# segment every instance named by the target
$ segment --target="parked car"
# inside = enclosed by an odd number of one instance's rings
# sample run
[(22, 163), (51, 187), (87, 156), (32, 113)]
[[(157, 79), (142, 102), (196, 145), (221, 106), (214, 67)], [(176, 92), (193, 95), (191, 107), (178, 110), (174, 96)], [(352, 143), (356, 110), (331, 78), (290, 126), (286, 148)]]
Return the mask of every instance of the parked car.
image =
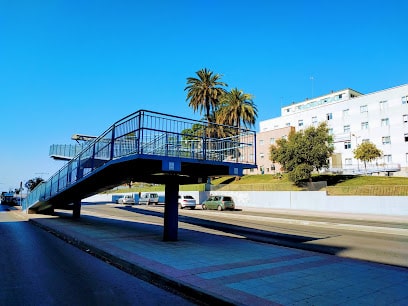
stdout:
[(139, 202), (137, 202), (141, 205), (143, 204), (146, 205), (154, 205), (158, 204), (159, 200), (159, 197), (157, 193), (143, 193), (139, 199)]
[(230, 210), (234, 210), (235, 208), (235, 204), (231, 196), (216, 195), (214, 196), (210, 196), (207, 200), (202, 203), (202, 209), (206, 210), (207, 209), (215, 209), (220, 211), (229, 209)]
[(125, 196), (121, 197), (115, 201), (119, 204), (133, 204), (131, 205), (135, 204), (135, 200), (133, 196), (134, 195), (123, 195)]
[(194, 209), (196, 208), (196, 200), (190, 195), (179, 195), (178, 198), (178, 205), (180, 209), (183, 209), (187, 207), (187, 208)]

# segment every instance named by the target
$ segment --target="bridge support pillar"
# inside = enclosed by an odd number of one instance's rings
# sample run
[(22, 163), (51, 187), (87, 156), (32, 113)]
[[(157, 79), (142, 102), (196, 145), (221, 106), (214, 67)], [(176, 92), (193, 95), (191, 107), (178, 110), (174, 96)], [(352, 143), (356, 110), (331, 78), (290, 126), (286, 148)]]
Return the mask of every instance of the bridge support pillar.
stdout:
[(81, 200), (75, 200), (73, 204), (73, 218), (78, 219), (80, 217), (81, 205)]
[(164, 224), (163, 241), (178, 241), (178, 204), (179, 182), (177, 176), (170, 176), (166, 182), (165, 187), (165, 201), (164, 220)]

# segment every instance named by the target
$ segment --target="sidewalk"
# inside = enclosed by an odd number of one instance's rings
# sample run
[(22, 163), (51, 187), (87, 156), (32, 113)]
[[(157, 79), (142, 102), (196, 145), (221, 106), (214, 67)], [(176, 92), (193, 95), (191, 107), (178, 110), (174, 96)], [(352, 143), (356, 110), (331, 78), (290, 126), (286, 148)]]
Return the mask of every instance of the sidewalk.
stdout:
[(205, 304), (264, 305), (332, 305), (336, 304), (361, 305), (408, 305), (408, 269), (355, 260), (301, 250), (259, 243), (243, 239), (218, 235), (213, 231), (206, 232), (184, 229), (179, 229), (179, 242), (162, 242), (162, 226), (128, 220), (118, 220), (82, 215), (78, 221), (70, 218), (35, 215), (26, 215), (20, 212), (24, 217), (75, 245), (141, 278), (157, 284), (170, 287)]

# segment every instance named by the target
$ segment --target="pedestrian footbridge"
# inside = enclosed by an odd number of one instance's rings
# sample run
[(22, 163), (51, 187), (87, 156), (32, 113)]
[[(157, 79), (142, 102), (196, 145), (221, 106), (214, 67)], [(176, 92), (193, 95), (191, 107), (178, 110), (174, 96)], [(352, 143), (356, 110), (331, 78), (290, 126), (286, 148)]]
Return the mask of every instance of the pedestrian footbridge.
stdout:
[(55, 146), (50, 155), (60, 159), (68, 160), (66, 164), (48, 180), (35, 188), (23, 202), (23, 209), (28, 212), (41, 213), (48, 213), (58, 209), (73, 209), (73, 217), (80, 217), (81, 198), (82, 199), (131, 181), (165, 184), (165, 203), (164, 240), (177, 240), (178, 207), (177, 203), (179, 184), (205, 183), (209, 177), (230, 175), (241, 176), (244, 169), (256, 168), (256, 133), (250, 130), (200, 121), (144, 110), (140, 110), (114, 123), (100, 136), (88, 141), (79, 148)]

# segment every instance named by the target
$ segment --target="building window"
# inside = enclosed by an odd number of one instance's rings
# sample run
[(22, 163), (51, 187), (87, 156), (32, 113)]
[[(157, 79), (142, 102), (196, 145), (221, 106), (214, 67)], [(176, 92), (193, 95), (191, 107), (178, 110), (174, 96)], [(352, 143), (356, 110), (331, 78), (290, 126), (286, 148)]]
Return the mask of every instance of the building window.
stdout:
[(407, 104), (408, 98), (408, 96), (404, 96), (401, 98), (402, 104)]
[(317, 125), (318, 120), (317, 122), (317, 116), (313, 116), (315, 117), (312, 117), (312, 123), (313, 125)]
[(349, 109), (345, 109), (344, 111), (343, 109), (343, 118), (347, 117), (349, 114)]
[(364, 129), (368, 129), (368, 122), (363, 122), (362, 121), (361, 126), (362, 131)]
[(406, 115), (403, 115), (403, 123), (408, 123), (408, 114), (404, 114)]
[(408, 142), (408, 133), (406, 133), (405, 132), (404, 137), (405, 142)]
[(369, 139), (362, 139), (362, 143), (367, 142), (369, 142)]
[(350, 158), (346, 158), (345, 161), (345, 165), (350, 166), (352, 165), (352, 159)]
[(288, 126), (290, 126), (290, 122), (289, 122), (285, 124), (287, 125), (286, 126), (290, 127)]
[(285, 139), (289, 138), (286, 136), (288, 135), (284, 135), (280, 138)]
[(333, 135), (333, 128), (329, 128), (328, 130), (328, 134), (331, 135)]
[(251, 153), (249, 156), (249, 161), (252, 162), (254, 161), (254, 154)]
[(388, 126), (389, 124), (389, 118), (385, 118), (381, 119), (381, 126)]
[(326, 116), (327, 120), (331, 120), (332, 118), (332, 113), (327, 113)]
[(270, 138), (270, 144), (275, 144), (275, 138)]
[(303, 126), (303, 120), (298, 120), (298, 126), (301, 127)]
[(346, 149), (350, 149), (351, 147), (351, 142), (349, 141), (345, 141), (344, 144), (344, 148)]
[(367, 105), (364, 105), (360, 106), (360, 113), (368, 113), (368, 106)]
[(260, 146), (264, 145), (264, 140), (260, 140)]
[(344, 133), (349, 133), (350, 131), (350, 125), (345, 125), (343, 128)]
[(264, 157), (264, 153), (260, 153), (260, 158), (263, 159)]
[(380, 106), (380, 110), (383, 110), (387, 109), (388, 105), (388, 102), (386, 101), (381, 101), (379, 102)]
[(391, 144), (390, 136), (383, 136), (382, 139), (382, 143), (383, 145), (390, 144)]
[(392, 161), (392, 155), (384, 155), (384, 162), (387, 163), (391, 163)]

